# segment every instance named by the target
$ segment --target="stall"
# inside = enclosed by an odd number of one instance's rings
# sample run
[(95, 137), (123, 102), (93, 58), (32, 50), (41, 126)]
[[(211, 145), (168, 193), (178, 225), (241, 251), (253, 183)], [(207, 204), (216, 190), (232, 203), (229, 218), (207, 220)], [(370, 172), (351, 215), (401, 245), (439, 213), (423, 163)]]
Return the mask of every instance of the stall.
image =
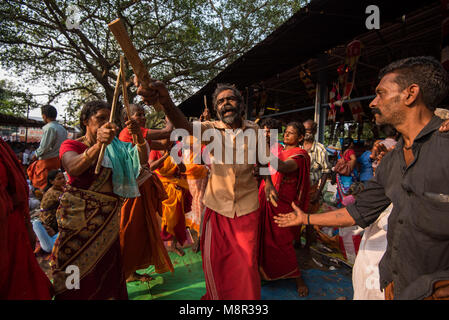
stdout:
[[(204, 96), (210, 101), (213, 91), (218, 83), (234, 83), (243, 94), (247, 106), (246, 117), (253, 120), (260, 118), (273, 117), (285, 123), (292, 120), (302, 121), (313, 118), (319, 125), (318, 140), (327, 144), (335, 144), (338, 138), (350, 135), (357, 140), (378, 136), (377, 128), (373, 125), (368, 103), (373, 99), (380, 69), (392, 61), (409, 56), (428, 55), (441, 59), (445, 36), (442, 24), (447, 12), (444, 0), (440, 1), (371, 1), (349, 0), (344, 2), (335, 0), (312, 0), (310, 4), (300, 10), (265, 39), (235, 61), (197, 92), (179, 105), (182, 111), (189, 117), (198, 117), (204, 109)], [(380, 29), (368, 29), (369, 25), (368, 20), (373, 18), (367, 8), (374, 4), (378, 9)]]

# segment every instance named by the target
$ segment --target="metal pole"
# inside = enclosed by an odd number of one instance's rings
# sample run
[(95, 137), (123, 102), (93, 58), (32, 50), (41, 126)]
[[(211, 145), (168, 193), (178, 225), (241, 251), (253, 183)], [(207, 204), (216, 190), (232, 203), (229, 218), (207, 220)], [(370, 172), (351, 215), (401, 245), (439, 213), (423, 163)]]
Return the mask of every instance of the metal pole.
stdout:
[(327, 105), (327, 66), (328, 62), (327, 55), (321, 53), (318, 58), (321, 71), (318, 74), (318, 80), (316, 93), (315, 106), (315, 118), (314, 120), (317, 124), (317, 131), (315, 139), (323, 144), (324, 140), (324, 135), (326, 119), (326, 107), (322, 107)]
[(29, 113), (29, 103), (27, 106), (27, 122), (25, 128), (26, 128), (25, 133), (25, 144), (27, 144), (28, 130)]

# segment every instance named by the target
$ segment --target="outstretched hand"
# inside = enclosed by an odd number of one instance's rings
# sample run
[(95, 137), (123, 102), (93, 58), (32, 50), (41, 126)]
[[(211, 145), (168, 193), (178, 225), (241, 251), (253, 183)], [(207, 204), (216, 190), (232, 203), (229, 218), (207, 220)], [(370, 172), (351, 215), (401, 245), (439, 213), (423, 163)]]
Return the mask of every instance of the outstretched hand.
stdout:
[(449, 131), (449, 119), (448, 119), (444, 121), (441, 125), (439, 129), (440, 132), (445, 132)]
[(307, 219), (307, 215), (299, 208), (292, 202), (292, 207), (294, 211), (289, 213), (284, 214), (280, 214), (276, 216), (274, 216), (274, 220), (276, 224), (280, 227), (287, 227), (298, 226), (304, 224), (306, 224)]

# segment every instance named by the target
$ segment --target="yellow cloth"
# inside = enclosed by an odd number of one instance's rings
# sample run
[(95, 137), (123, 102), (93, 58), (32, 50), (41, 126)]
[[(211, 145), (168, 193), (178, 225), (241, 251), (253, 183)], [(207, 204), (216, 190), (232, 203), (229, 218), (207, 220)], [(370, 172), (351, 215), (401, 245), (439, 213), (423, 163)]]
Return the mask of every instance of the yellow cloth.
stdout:
[(171, 157), (167, 157), (160, 168), (155, 171), (158, 175), (160, 180), (162, 183), (167, 194), (168, 198), (162, 202), (162, 222), (161, 227), (163, 231), (165, 227), (168, 233), (175, 235), (175, 228), (180, 224), (185, 224), (183, 190), (188, 190), (188, 184), (185, 178), (178, 174), (178, 168)]

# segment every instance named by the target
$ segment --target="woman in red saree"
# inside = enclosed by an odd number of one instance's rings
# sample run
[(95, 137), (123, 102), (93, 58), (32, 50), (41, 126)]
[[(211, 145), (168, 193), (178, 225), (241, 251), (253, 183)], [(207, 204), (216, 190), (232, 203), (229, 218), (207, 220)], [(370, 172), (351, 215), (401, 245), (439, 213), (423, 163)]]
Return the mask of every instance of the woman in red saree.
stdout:
[[(89, 300), (128, 299), (127, 290), (122, 265), (119, 237), (119, 216), (123, 198), (139, 196), (136, 180), (140, 170), (140, 163), (147, 163), (146, 143), (136, 122), (131, 120), (127, 122), (128, 129), (139, 137), (137, 147), (120, 141), (115, 137), (117, 128), (114, 124), (107, 122), (110, 116), (110, 106), (104, 101), (91, 101), (84, 106), (81, 112), (80, 126), (86, 135), (76, 140), (67, 140), (61, 145), (60, 152), (62, 163), (68, 174), (68, 184), (60, 200), (60, 205), (57, 212), (58, 227), (60, 232), (53, 249), (51, 265), (57, 300)], [(95, 169), (100, 151), (103, 144), (107, 145), (100, 172), (96, 176)]]
[(279, 197), (278, 202), (274, 203), (268, 200), (265, 194), (263, 181), (259, 190), (259, 196), (261, 215), (261, 222), (259, 268), (263, 280), (274, 280), (290, 278), (295, 279), (299, 296), (304, 296), (308, 295), (308, 289), (301, 276), (293, 243), (298, 228), (279, 228), (272, 218), (280, 213), (287, 213), (292, 211), (291, 203), (293, 202), (301, 208), (307, 209), (310, 183), (309, 173), (310, 169), (310, 159), (306, 151), (299, 147), (305, 132), (304, 126), (296, 122), (288, 124), (284, 134), (284, 149), (279, 153), (278, 165), (276, 170), (273, 162), (269, 165), (277, 171), (271, 177)]
[[(145, 281), (151, 280), (151, 276), (137, 274), (135, 270), (144, 269), (151, 265), (155, 265), (155, 272), (159, 274), (164, 273), (169, 271), (174, 272), (174, 268), (172, 264), (160, 235), (160, 229), (157, 215), (162, 216), (162, 202), (168, 198), (163, 186), (156, 174), (152, 174), (147, 163), (142, 169), (147, 174), (141, 174), (139, 181), (139, 189), (141, 196), (133, 198), (126, 199), (121, 210), (120, 229), (120, 242), (125, 276), (128, 282), (140, 280)], [(144, 108), (136, 105), (130, 105), (131, 119), (136, 121), (139, 125), (143, 136), (152, 148), (160, 149), (163, 145), (153, 139), (169, 138), (172, 127), (169, 124), (165, 129), (159, 130), (151, 130), (144, 127), (146, 119)], [(119, 138), (122, 141), (132, 143), (133, 138), (128, 129), (124, 128), (120, 133)], [(124, 115), (125, 120), (128, 115)]]
[(18, 160), (12, 149), (0, 138), (0, 251), (1, 255), (0, 262), (0, 300), (50, 300), (52, 296), (52, 284), (40, 267), (33, 253), (36, 238), (31, 225), (28, 204), (28, 187), (24, 173)]

